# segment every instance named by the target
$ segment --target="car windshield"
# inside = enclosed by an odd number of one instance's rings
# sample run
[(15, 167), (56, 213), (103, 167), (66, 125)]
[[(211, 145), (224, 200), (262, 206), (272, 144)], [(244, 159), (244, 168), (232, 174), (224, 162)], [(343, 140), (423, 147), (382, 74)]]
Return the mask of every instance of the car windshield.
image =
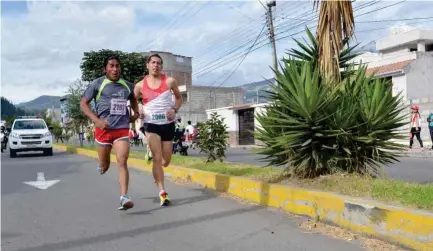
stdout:
[(14, 130), (18, 130), (35, 129), (46, 129), (46, 126), (44, 122), (40, 120), (24, 120), (20, 121), (16, 121), (13, 128)]

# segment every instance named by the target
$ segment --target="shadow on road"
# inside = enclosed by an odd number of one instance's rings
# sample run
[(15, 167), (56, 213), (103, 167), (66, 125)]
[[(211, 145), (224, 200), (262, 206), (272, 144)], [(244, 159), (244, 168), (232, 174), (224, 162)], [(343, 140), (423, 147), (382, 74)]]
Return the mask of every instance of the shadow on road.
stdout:
[[(216, 196), (215, 195), (210, 193), (203, 189), (193, 189), (199, 191), (203, 193), (203, 195), (185, 198), (179, 199), (172, 199), (170, 205), (170, 207), (182, 206), (183, 205), (190, 205), (190, 204), (216, 198)], [(129, 213), (126, 214), (130, 215), (144, 215), (149, 214), (152, 212), (164, 209), (163, 207), (158, 207), (153, 209), (135, 212)], [(152, 199), (154, 203), (159, 204), (159, 198), (155, 197), (145, 197), (141, 199)]]
[(259, 210), (263, 207), (255, 206), (253, 207), (236, 209), (236, 210), (225, 211), (212, 214), (209, 214), (182, 220), (165, 223), (152, 226), (147, 226), (125, 231), (119, 232), (100, 235), (98, 236), (73, 240), (56, 243), (52, 243), (21, 249), (16, 251), (35, 251), (58, 250), (80, 247), (93, 244), (113, 241), (114, 240), (125, 238), (131, 238), (153, 232), (169, 229), (178, 228), (183, 226), (195, 224), (201, 222), (205, 222), (241, 214), (255, 211)]

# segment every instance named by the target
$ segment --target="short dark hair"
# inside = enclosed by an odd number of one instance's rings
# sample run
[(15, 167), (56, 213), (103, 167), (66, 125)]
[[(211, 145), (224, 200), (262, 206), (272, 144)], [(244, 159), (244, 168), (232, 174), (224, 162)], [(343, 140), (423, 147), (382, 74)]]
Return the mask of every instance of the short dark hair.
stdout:
[(146, 63), (149, 63), (150, 62), (152, 57), (156, 57), (160, 59), (161, 60), (161, 64), (163, 64), (163, 59), (157, 54), (153, 54), (151, 55), (147, 58)]
[(110, 56), (108, 56), (104, 61), (104, 68), (105, 68), (110, 60), (114, 60), (113, 59), (118, 61), (120, 66), (121, 64), (121, 62), (118, 56), (114, 55)]
[(188, 124), (191, 124), (191, 121), (188, 121)]

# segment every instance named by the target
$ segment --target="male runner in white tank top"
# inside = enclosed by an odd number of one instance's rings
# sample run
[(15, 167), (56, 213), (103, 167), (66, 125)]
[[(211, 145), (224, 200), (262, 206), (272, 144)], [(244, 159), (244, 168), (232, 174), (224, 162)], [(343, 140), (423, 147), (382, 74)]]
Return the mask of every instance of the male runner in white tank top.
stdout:
[[(153, 175), (159, 190), (159, 195), (162, 206), (167, 206), (170, 202), (168, 195), (164, 188), (164, 172), (162, 166), (166, 167), (170, 164), (173, 147), (173, 140), (175, 129), (175, 121), (176, 114), (182, 103), (182, 98), (175, 79), (166, 75), (161, 73), (163, 62), (162, 58), (157, 53), (148, 57), (146, 65), (150, 75), (145, 76), (142, 81), (138, 82), (135, 86), (134, 93), (137, 100), (142, 99), (143, 108), (140, 112), (140, 117), (143, 119), (146, 137), (152, 153), (153, 163)], [(175, 97), (175, 102), (172, 101), (173, 94)]]

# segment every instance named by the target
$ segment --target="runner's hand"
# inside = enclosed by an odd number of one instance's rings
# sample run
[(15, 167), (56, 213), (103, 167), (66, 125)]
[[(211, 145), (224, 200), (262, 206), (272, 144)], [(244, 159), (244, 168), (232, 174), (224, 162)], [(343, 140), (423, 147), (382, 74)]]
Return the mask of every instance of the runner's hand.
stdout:
[(140, 115), (138, 114), (134, 114), (130, 117), (130, 121), (131, 123), (134, 122), (138, 119)]
[(139, 111), (139, 117), (140, 119), (144, 119), (145, 116), (143, 111)]
[(108, 129), (108, 121), (100, 119), (95, 122), (95, 126), (103, 130)]
[(171, 110), (167, 112), (167, 118), (169, 121), (173, 121), (175, 118), (175, 114), (176, 114), (174, 109), (171, 109)]

